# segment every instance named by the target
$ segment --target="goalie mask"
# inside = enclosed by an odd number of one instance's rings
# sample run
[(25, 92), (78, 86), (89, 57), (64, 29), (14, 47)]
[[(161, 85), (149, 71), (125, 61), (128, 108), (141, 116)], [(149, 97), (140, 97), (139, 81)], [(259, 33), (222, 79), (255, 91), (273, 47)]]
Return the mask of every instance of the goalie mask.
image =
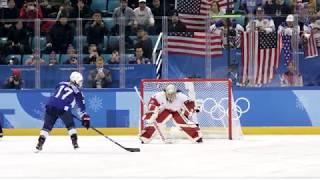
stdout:
[(82, 87), (83, 83), (83, 75), (82, 77), (81, 73), (75, 71), (71, 73), (70, 78), (70, 82), (71, 82), (78, 86), (78, 87)]
[(165, 88), (165, 92), (166, 98), (169, 102), (173, 102), (176, 98), (176, 96), (177, 90), (175, 85), (171, 84), (169, 85)]

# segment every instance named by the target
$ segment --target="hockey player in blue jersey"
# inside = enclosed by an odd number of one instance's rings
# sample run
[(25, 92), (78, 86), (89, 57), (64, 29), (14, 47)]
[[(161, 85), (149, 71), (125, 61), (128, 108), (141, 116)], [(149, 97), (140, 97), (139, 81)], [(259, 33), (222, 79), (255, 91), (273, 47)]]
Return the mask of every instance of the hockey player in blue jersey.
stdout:
[(63, 121), (66, 127), (71, 138), (72, 144), (75, 149), (79, 148), (77, 141), (77, 133), (75, 127), (71, 110), (75, 105), (76, 103), (79, 108), (81, 113), (80, 117), (82, 121), (82, 125), (87, 128), (91, 127), (90, 126), (90, 116), (86, 112), (85, 106), (84, 97), (80, 89), (83, 83), (83, 79), (82, 75), (78, 72), (72, 72), (70, 76), (70, 82), (60, 82), (52, 95), (46, 105), (44, 120), (44, 124), (39, 136), (38, 141), (36, 148), (39, 151), (41, 151), (44, 143), (49, 134), (53, 127), (57, 119), (60, 117)]

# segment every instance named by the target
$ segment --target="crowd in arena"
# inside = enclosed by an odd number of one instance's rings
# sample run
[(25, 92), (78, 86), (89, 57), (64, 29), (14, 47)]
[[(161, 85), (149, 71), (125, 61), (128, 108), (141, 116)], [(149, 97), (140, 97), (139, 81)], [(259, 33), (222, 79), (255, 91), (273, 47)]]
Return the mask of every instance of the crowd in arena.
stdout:
[[(106, 64), (120, 64), (120, 43), (119, 35), (124, 34), (124, 44), (126, 57), (125, 63), (132, 64), (149, 64), (153, 62), (152, 52), (159, 34), (165, 29), (169, 32), (183, 32), (190, 31), (184, 22), (180, 20), (179, 12), (175, 7), (175, 1), (149, 0), (108, 0), (108, 7), (96, 8), (99, 1), (87, 0), (1, 0), (0, 9), (1, 22), (0, 27), (0, 65), (35, 65), (36, 63), (52, 65), (61, 64), (95, 64), (99, 58)], [(239, 40), (242, 32), (252, 30), (251, 21), (255, 22), (254, 29), (260, 32), (278, 32), (282, 34), (293, 36), (296, 28), (298, 29), (298, 43), (302, 46), (304, 39), (312, 33), (316, 40), (317, 47), (320, 47), (320, 12), (316, 7), (316, 1), (296, 0), (256, 0), (256, 6), (253, 10), (254, 17), (249, 19), (250, 10), (247, 5), (247, 1), (243, 0), (235, 3), (232, 8), (232, 13), (244, 15), (242, 17), (229, 20), (222, 18), (209, 18), (210, 24), (208, 32), (220, 33), (224, 36), (223, 43), (224, 47), (240, 48)], [(227, 7), (222, 7), (218, 0), (211, 0), (208, 17), (224, 15), (230, 11)], [(162, 16), (169, 16), (167, 28), (163, 27)], [(229, 27), (228, 36), (232, 36), (235, 41), (227, 42), (227, 27)], [(116, 4), (110, 9), (110, 3)]]

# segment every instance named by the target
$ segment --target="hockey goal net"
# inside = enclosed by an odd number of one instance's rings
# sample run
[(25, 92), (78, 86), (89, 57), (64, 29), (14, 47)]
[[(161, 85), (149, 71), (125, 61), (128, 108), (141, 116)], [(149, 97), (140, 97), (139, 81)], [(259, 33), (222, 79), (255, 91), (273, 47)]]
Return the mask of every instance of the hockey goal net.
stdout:
[[(227, 79), (172, 79), (168, 80), (142, 80), (140, 86), (142, 99), (147, 104), (151, 96), (160, 91), (163, 91), (167, 85), (174, 84), (178, 90), (187, 95), (196, 102), (196, 103), (200, 108), (200, 112), (193, 115), (189, 123), (198, 123), (204, 139), (226, 138), (231, 139), (238, 139), (242, 137), (241, 127), (234, 103), (231, 86), (231, 81)], [(177, 129), (171, 120), (166, 123), (159, 126), (161, 131), (167, 139), (177, 139), (185, 137), (183, 133)], [(143, 103), (141, 103), (141, 117), (147, 110)], [(141, 118), (140, 131), (143, 129), (144, 124)]]

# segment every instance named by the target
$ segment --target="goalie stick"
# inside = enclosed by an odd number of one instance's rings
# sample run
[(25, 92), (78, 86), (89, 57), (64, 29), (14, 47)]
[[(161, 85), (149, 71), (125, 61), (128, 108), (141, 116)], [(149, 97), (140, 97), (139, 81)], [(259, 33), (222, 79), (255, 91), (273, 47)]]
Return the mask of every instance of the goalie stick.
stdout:
[[(170, 143), (165, 137), (159, 127), (157, 123), (157, 122), (154, 121), (153, 123), (155, 127), (155, 128), (158, 132), (162, 141), (165, 143)], [(139, 92), (139, 91), (135, 85), (134, 87), (135, 91), (141, 102), (145, 107), (147, 110), (148, 108), (141, 96)]]
[[(97, 132), (99, 134), (103, 136), (107, 139), (109, 140), (123, 149), (127, 150), (125, 151), (134, 152), (140, 152), (140, 148), (131, 148), (125, 147), (116, 141), (112, 139), (106, 135), (102, 133), (102, 132), (95, 128), (91, 126), (90, 127), (90, 128)], [(81, 120), (78, 116), (72, 115), (73, 117), (79, 121), (81, 121)]]

